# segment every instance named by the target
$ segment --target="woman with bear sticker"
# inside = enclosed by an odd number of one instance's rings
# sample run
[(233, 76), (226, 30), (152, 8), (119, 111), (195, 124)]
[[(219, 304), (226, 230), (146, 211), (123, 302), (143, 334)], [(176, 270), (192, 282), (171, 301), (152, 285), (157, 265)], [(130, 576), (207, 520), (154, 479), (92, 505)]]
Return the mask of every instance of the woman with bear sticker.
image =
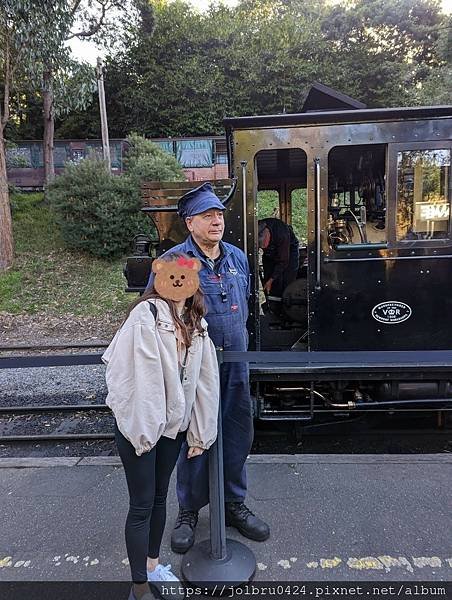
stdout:
[(180, 253), (173, 253), (153, 261), (154, 283), (130, 308), (125, 320), (102, 357), (107, 366), (106, 377), (108, 392), (106, 403), (113, 411), (115, 418), (115, 438), (126, 476), (130, 499), (130, 505), (125, 528), (126, 544), (133, 584), (128, 600), (150, 600), (150, 587), (161, 596), (162, 586), (177, 585), (178, 581), (170, 566), (159, 565), (159, 554), (166, 518), (166, 498), (170, 477), (176, 463), (182, 442), (186, 438), (188, 445), (188, 458), (196, 457), (211, 446), (216, 439), (219, 395), (219, 379), (215, 348), (207, 333), (207, 324), (204, 318), (205, 310), (198, 274), (201, 265), (199, 260)]

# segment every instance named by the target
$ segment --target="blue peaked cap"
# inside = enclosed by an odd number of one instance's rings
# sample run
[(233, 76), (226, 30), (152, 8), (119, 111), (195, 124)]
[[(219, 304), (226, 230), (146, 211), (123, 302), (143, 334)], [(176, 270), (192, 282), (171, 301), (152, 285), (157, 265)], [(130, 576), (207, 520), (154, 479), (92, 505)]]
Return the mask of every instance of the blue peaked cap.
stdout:
[(213, 208), (220, 210), (225, 210), (225, 206), (215, 194), (210, 182), (206, 182), (201, 185), (189, 191), (180, 198), (178, 204), (178, 213), (180, 217), (184, 219), (191, 216), (201, 213)]

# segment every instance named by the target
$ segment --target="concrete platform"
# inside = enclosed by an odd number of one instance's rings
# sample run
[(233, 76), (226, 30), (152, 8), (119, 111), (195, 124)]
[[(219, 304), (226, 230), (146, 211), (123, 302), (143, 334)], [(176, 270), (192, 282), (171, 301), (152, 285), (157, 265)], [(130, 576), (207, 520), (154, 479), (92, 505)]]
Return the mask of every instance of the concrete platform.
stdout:
[[(227, 528), (229, 538), (244, 541), (255, 553), (258, 565), (255, 581), (452, 581), (452, 454), (416, 455), (324, 455), (274, 455), (252, 456), (248, 460), (249, 496), (247, 505), (271, 524), (272, 536), (266, 543), (247, 541), (233, 529)], [(0, 464), (0, 507), (1, 521), (0, 554), (0, 581), (129, 581), (129, 571), (123, 535), (128, 498), (124, 473), (116, 457), (90, 459), (1, 459)], [(173, 484), (169, 497), (168, 522), (163, 544), (163, 561), (171, 563), (178, 573), (181, 557), (170, 552), (169, 535), (177, 510)], [(208, 511), (203, 509), (197, 531), (197, 540), (208, 538)]]

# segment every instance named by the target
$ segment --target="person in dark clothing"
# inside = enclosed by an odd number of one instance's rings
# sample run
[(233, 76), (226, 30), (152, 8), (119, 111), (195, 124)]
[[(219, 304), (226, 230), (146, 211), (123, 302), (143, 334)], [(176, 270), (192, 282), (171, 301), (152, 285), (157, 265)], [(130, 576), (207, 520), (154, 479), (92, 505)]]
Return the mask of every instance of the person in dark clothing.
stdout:
[(259, 248), (263, 249), (263, 263), (264, 279), (263, 283), (264, 291), (269, 295), (278, 297), (282, 297), (283, 292), (287, 285), (295, 280), (299, 266), (299, 243), (293, 231), (292, 227), (280, 220), (275, 218), (268, 218), (259, 220), (258, 224), (259, 238), (258, 237)]

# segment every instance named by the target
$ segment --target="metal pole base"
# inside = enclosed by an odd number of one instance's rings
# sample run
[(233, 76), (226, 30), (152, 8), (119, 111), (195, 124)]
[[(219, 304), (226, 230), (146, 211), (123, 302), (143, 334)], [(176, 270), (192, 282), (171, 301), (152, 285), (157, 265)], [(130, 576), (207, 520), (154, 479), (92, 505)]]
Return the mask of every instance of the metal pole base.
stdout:
[(236, 587), (250, 581), (256, 571), (256, 560), (252, 551), (246, 545), (234, 540), (226, 539), (226, 558), (217, 560), (211, 557), (211, 544), (210, 539), (196, 544), (184, 555), (181, 566), (181, 572), (184, 579), (189, 583), (200, 587), (204, 587), (206, 591), (213, 591), (217, 585), (223, 585)]

